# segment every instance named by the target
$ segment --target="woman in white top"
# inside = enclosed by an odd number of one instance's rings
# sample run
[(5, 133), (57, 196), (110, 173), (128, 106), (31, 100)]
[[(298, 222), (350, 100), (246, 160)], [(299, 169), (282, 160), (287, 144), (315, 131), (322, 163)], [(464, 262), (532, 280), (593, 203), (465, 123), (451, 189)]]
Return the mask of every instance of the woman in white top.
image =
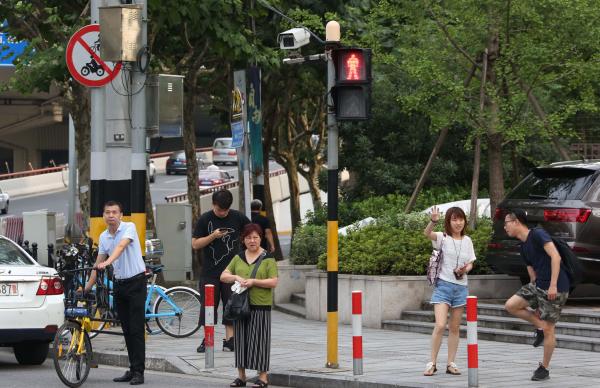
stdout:
[[(448, 355), (446, 373), (459, 376), (460, 372), (454, 361), (457, 351), (459, 339), (459, 330), (463, 312), (468, 293), (467, 273), (473, 269), (473, 263), (476, 259), (472, 241), (465, 233), (467, 220), (464, 211), (458, 207), (452, 207), (446, 211), (444, 226), (444, 232), (434, 232), (433, 229), (440, 219), (440, 213), (437, 207), (433, 207), (430, 221), (424, 231), (425, 236), (432, 240), (432, 245), (443, 252), (442, 268), (433, 292), (430, 303), (434, 305), (435, 319), (435, 326), (432, 334), (431, 353), (431, 361), (427, 364), (424, 376), (432, 376), (437, 370), (436, 361), (447, 322), (448, 324)], [(450, 312), (450, 316), (448, 320), (448, 312)]]

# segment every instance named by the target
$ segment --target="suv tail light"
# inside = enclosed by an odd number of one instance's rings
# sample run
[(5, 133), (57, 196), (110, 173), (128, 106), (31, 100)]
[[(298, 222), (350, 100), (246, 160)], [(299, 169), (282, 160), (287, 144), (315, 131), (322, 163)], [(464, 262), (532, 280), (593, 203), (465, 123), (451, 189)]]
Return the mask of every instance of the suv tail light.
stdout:
[(36, 295), (58, 295), (63, 294), (64, 290), (61, 280), (58, 276), (53, 278), (42, 278), (39, 285)]
[(500, 220), (504, 220), (504, 218), (508, 212), (507, 211), (507, 210), (503, 208), (498, 207), (495, 209), (494, 220), (496, 221)]
[(591, 213), (591, 209), (562, 208), (563, 209), (544, 209), (544, 221), (565, 222), (572, 222), (585, 223), (588, 219)]

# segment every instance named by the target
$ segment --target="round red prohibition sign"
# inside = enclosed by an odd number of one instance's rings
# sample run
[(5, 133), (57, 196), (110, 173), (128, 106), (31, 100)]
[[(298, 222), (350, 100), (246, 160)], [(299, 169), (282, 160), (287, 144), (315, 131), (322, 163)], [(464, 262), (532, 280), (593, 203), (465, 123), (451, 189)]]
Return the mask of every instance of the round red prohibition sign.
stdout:
[(100, 58), (100, 28), (99, 24), (90, 24), (79, 29), (70, 39), (67, 46), (66, 55), (67, 66), (71, 75), (80, 83), (86, 86), (95, 87), (100, 87), (112, 81), (118, 74), (122, 66), (120, 62), (115, 63), (104, 61)]

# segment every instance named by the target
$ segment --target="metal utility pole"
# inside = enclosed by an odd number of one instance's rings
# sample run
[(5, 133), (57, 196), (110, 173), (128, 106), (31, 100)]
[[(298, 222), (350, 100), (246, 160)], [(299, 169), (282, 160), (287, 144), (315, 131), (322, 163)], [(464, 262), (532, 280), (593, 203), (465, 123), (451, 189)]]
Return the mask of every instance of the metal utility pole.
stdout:
[(327, 360), (326, 367), (333, 368), (339, 368), (338, 359), (338, 263), (339, 259), (338, 252), (338, 149), (339, 145), (338, 132), (333, 95), (332, 94), (335, 84), (335, 65), (332, 55), (333, 48), (339, 46), (341, 36), (339, 22), (331, 21), (326, 24), (326, 43), (327, 79), (327, 123), (328, 129), (327, 162), (328, 168), (327, 217)]
[[(107, 87), (96, 87), (90, 89), (91, 101), (91, 133), (90, 146), (91, 150), (90, 171), (90, 236), (97, 244), (99, 237), (105, 226), (102, 216), (105, 199), (104, 195), (106, 184), (106, 159), (105, 136), (104, 123), (105, 91)], [(91, 24), (99, 24), (99, 7), (104, 4), (101, 0), (91, 0)]]
[(81, 233), (76, 233), (77, 227), (76, 228), (75, 218), (77, 186), (77, 168), (76, 157), (75, 134), (75, 130), (72, 116), (69, 113), (69, 131), (68, 136), (69, 144), (68, 165), (69, 169), (68, 202), (68, 215), (66, 235), (71, 243), (74, 237)]
[[(146, 149), (146, 90), (145, 86), (148, 55), (138, 55), (138, 61), (134, 63), (132, 71), (131, 110), (131, 139), (132, 143), (131, 164), (131, 221), (135, 223), (143, 253), (145, 249), (146, 213), (147, 158)], [(142, 2), (142, 11), (141, 52), (144, 53), (147, 46), (147, 2)]]

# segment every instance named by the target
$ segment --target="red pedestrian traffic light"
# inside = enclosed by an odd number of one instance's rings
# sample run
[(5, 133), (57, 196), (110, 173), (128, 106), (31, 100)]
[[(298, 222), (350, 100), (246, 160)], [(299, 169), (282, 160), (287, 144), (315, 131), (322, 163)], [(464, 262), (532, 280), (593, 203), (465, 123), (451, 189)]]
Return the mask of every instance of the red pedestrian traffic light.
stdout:
[(333, 93), (337, 120), (364, 120), (369, 118), (370, 114), (371, 72), (371, 50), (360, 48), (338, 48), (333, 50), (332, 56), (335, 64), (336, 74), (336, 85)]

